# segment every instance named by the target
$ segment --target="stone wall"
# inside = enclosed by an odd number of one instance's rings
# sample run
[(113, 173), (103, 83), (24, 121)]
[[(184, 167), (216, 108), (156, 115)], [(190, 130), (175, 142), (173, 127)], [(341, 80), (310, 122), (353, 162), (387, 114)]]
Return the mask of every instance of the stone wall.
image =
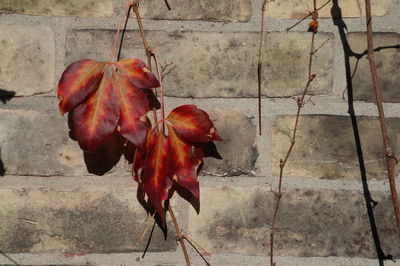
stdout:
[[(156, 228), (147, 257), (140, 259), (147, 240), (138, 241), (148, 223), (144, 212), (136, 200), (136, 185), (130, 177), (130, 166), (122, 156), (117, 165), (102, 176), (91, 174), (90, 155), (82, 153), (77, 143), (69, 138), (67, 119), (59, 114), (56, 87), (61, 73), (70, 62), (85, 58), (108, 60), (116, 28), (121, 18), (123, 0), (18, 1), (0, 0), (0, 223), (0, 263), (41, 264), (106, 264), (113, 263), (138, 265), (169, 264), (176, 265), (184, 262), (169, 220), (169, 238), (164, 242), (162, 233)], [(201, 0), (195, 1), (169, 0), (170, 12), (162, 0), (144, 0), (140, 8), (149, 43), (157, 49), (162, 64), (173, 62), (175, 67), (164, 79), (167, 112), (180, 104), (194, 104), (208, 111), (225, 142), (215, 143), (224, 160), (207, 159), (200, 178), (201, 196), (201, 211), (199, 215), (182, 199), (176, 197), (173, 202), (183, 231), (214, 255), (211, 259), (214, 265), (265, 265), (269, 251), (269, 234), (279, 170), (279, 161), (288, 149), (297, 107), (296, 98), (306, 85), (311, 34), (307, 32), (308, 19), (289, 31), (285, 30), (313, 9), (311, 0), (276, 0), (268, 7), (266, 23), (262, 124), (262, 135), (258, 136), (257, 105), (257, 67), (261, 0)], [(282, 204), (279, 215), (276, 249), (279, 265), (377, 265), (377, 258), (388, 254), (400, 259), (400, 245), (387, 181), (383, 150), (366, 49), (364, 6), (361, 0), (330, 1), (320, 12), (320, 27), (315, 44), (318, 49), (314, 58), (313, 71), (316, 75), (301, 116), (297, 141), (285, 171)], [(373, 1), (373, 24), (378, 71), (393, 150), (400, 152), (400, 93), (400, 0), (395, 0)], [(136, 21), (131, 18), (123, 47), (122, 58), (135, 57), (146, 60)], [(108, 154), (104, 160), (118, 159), (120, 154)], [(201, 259), (192, 251), (193, 260), (201, 265)], [(337, 13), (339, 7), (344, 20), (331, 16)], [(349, 116), (349, 109), (354, 108), (355, 118)], [(327, 1), (317, 0), (317, 5), (322, 6)], [(354, 102), (349, 101), (349, 92), (354, 96)]]

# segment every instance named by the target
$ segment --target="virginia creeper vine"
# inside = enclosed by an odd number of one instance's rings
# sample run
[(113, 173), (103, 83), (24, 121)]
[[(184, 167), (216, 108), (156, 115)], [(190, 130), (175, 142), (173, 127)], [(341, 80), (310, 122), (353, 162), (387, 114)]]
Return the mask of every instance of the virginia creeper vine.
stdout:
[[(194, 208), (199, 212), (200, 196), (198, 177), (198, 169), (203, 163), (203, 158), (207, 155), (203, 149), (202, 143), (222, 140), (207, 113), (193, 105), (182, 105), (172, 110), (166, 118), (165, 114), (162, 79), (163, 75), (156, 50), (149, 47), (139, 12), (139, 0), (134, 0), (123, 8), (124, 12), (115, 36), (108, 62), (100, 62), (90, 59), (84, 59), (71, 63), (65, 70), (60, 79), (57, 92), (61, 114), (69, 113), (71, 134), (85, 152), (97, 152), (111, 136), (121, 136), (125, 138), (125, 145), (120, 149), (127, 149), (129, 143), (136, 147), (133, 158), (132, 173), (133, 179), (138, 183), (137, 198), (150, 217), (154, 218), (166, 235), (166, 213), (169, 213), (175, 228), (177, 238), (182, 248), (187, 266), (191, 264), (184, 240), (188, 241), (206, 262), (203, 256), (189, 239), (182, 233), (169, 200), (175, 192), (193, 204)], [(120, 60), (123, 39), (131, 10), (135, 13), (149, 66), (140, 60), (135, 58)], [(147, 116), (149, 110), (153, 111), (153, 126)], [(159, 107), (154, 88), (159, 88), (160, 98)], [(151, 71), (152, 59), (156, 67), (157, 77)], [(157, 118), (157, 108), (160, 108), (161, 120)], [(125, 19), (124, 28), (120, 39), (120, 29)], [(119, 42), (118, 56), (116, 53)]]
[(282, 183), (284, 168), (288, 160), (293, 148), (295, 144), (296, 136), (301, 110), (304, 106), (304, 100), (307, 93), (310, 85), (315, 78), (315, 74), (312, 74), (312, 69), (313, 57), (315, 53), (314, 46), (315, 36), (318, 30), (318, 12), (316, 6), (316, 0), (313, 0), (314, 9), (312, 13), (312, 20), (309, 25), (309, 31), (312, 32), (308, 66), (308, 79), (302, 94), (297, 100), (297, 111), (293, 130), (290, 141), (290, 145), (288, 150), (284, 158), (280, 160), (279, 166), (280, 168), (278, 186), (278, 191), (275, 193), (276, 197), (275, 205), (270, 233), (270, 265), (275, 266), (277, 262), (274, 262), (274, 237), (276, 230), (277, 218), (281, 200), (283, 195), (282, 190)]
[(400, 206), (396, 188), (394, 168), (396, 163), (398, 162), (390, 146), (384, 111), (383, 107), (381, 90), (379, 86), (377, 74), (376, 64), (374, 55), (373, 40), (372, 22), (371, 11), (371, 5), (370, 0), (365, 0), (366, 15), (367, 33), (368, 57), (369, 61), (372, 80), (377, 106), (382, 136), (386, 162), (387, 168), (387, 173), (389, 181), (392, 201), (395, 213), (396, 221), (398, 232), (400, 235)]

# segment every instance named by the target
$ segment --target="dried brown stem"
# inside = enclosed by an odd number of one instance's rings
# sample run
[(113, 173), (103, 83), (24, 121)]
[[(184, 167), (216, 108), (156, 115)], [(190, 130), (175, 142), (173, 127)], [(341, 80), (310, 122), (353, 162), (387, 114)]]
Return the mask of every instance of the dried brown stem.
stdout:
[(176, 218), (172, 209), (171, 205), (169, 205), (168, 208), (168, 210), (171, 216), (175, 229), (177, 235), (177, 239), (180, 243), (183, 251), (186, 263), (187, 266), (190, 266), (191, 264), (189, 257), (184, 241), (184, 237), (179, 226)]
[(209, 253), (203, 248), (195, 241), (193, 239), (186, 235), (183, 235), (183, 237), (192, 247), (199, 255), (203, 260), (206, 264), (208, 266), (211, 264), (206, 260), (205, 256), (211, 256), (211, 254)]
[[(133, 0), (132, 3), (132, 7), (133, 11), (135, 14), (139, 28), (140, 32), (147, 58), (148, 64), (150, 71), (152, 70), (151, 61), (152, 53), (151, 49), (148, 44), (144, 31), (144, 28), (142, 23), (140, 14), (138, 9), (140, 0)], [(157, 130), (159, 130), (158, 123), (156, 108), (155, 106), (152, 110), (154, 123)]]
[(261, 135), (262, 131), (261, 113), (262, 113), (261, 95), (262, 91), (262, 75), (263, 59), (263, 55), (262, 51), (264, 39), (264, 23), (266, 7), (268, 2), (268, 0), (264, 0), (262, 5), (261, 12), (262, 10), (261, 16), (260, 37), (259, 53), (258, 62), (258, 67), (257, 71), (258, 75), (258, 110), (259, 130), (259, 135)]
[[(301, 96), (297, 101), (297, 107), (298, 105), (294, 127), (290, 141), (290, 145), (288, 150), (283, 160), (281, 159), (279, 164), (280, 170), (279, 176), (278, 191), (276, 194), (276, 198), (275, 206), (270, 234), (270, 265), (275, 266), (277, 262), (274, 262), (273, 251), (274, 253), (274, 235), (276, 231), (276, 226), (278, 214), (280, 203), (282, 196), (282, 180), (285, 166), (287, 162), (295, 144), (296, 136), (301, 110), (304, 106), (304, 100), (307, 92), (312, 81), (314, 80), (315, 76), (312, 72), (312, 67), (314, 51), (314, 46), (315, 36), (316, 32), (312, 32), (311, 46), (310, 50), (310, 54), (308, 66), (308, 80)], [(313, 14), (317, 12), (316, 7), (316, 0), (313, 0), (314, 4), (314, 10)]]
[[(157, 53), (155, 50), (152, 50), (152, 56), (155, 62), (156, 67), (157, 71), (158, 78), (160, 85), (160, 95), (161, 113), (161, 121), (164, 121), (165, 116), (164, 107), (163, 89), (162, 80), (162, 74), (159, 63)], [(163, 122), (162, 125), (162, 132), (165, 132), (165, 126)]]
[(379, 118), (385, 153), (385, 156), (387, 168), (387, 172), (390, 186), (392, 202), (394, 208), (398, 232), (400, 235), (400, 208), (399, 201), (396, 188), (395, 179), (395, 175), (394, 170), (397, 160), (393, 153), (389, 143), (389, 139), (387, 129), (383, 107), (381, 90), (379, 86), (378, 81), (375, 58), (374, 59), (374, 55), (372, 29), (371, 6), (370, 0), (365, 0), (366, 13), (367, 33), (368, 55), (372, 80), (379, 116)]

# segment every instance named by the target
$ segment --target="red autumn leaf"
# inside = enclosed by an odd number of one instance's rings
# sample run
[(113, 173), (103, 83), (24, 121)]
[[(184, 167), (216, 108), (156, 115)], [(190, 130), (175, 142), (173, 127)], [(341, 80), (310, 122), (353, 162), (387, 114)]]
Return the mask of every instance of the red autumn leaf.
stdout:
[(202, 149), (191, 145), (184, 141), (179, 138), (172, 126), (168, 126), (168, 157), (167, 161), (168, 167), (168, 176), (178, 183), (181, 186), (188, 190), (193, 196), (196, 201), (199, 201), (199, 184), (197, 176), (197, 170), (200, 164), (202, 163), (203, 153)]
[[(106, 73), (103, 78), (97, 91), (93, 94), (85, 101), (73, 110), (72, 117), (72, 130), (77, 139), (79, 144), (82, 149), (89, 152), (93, 152), (99, 148), (112, 134), (118, 123), (119, 111), (114, 91), (112, 87), (112, 83), (108, 72)], [(107, 69), (107, 72), (111, 71), (111, 69)]]
[(61, 114), (72, 111), (73, 132), (82, 149), (91, 152), (96, 151), (106, 140), (117, 126), (122, 135), (140, 149), (144, 149), (146, 140), (147, 120), (146, 115), (149, 109), (148, 99), (155, 95), (148, 89), (160, 85), (153, 73), (149, 71), (143, 62), (137, 59), (129, 59), (114, 63), (97, 62), (88, 58), (69, 65), (62, 75), (58, 87), (59, 102)]
[(168, 198), (169, 190), (172, 185), (172, 181), (167, 176), (167, 157), (168, 143), (167, 139), (162, 133), (158, 133), (153, 131), (149, 138), (149, 144), (146, 148), (148, 153), (147, 153), (143, 170), (141, 173), (141, 178), (146, 194), (162, 220), (165, 224), (165, 205)]
[(132, 58), (133, 59), (128, 59), (120, 61), (116, 63), (117, 67), (121, 73), (123, 75), (136, 87), (142, 89), (146, 89), (159, 87), (160, 85), (158, 81), (155, 77), (153, 73), (148, 69), (144, 62), (138, 59)]
[(60, 79), (58, 86), (58, 93), (60, 113), (64, 114), (70, 111), (79, 105), (83, 101), (86, 99), (89, 94), (95, 91), (98, 87), (102, 78), (103, 74), (103, 70), (105, 63), (99, 62), (92, 60), (88, 59), (84, 59), (73, 63), (69, 65), (63, 73)]
[(316, 20), (312, 20), (309, 24), (308, 32), (310, 32), (317, 33), (318, 31), (318, 21)]
[(136, 87), (118, 72), (114, 72), (114, 76), (112, 81), (114, 89), (115, 89), (118, 101), (120, 113), (119, 126), (120, 126), (119, 131), (122, 135), (137, 147), (143, 149), (145, 144), (147, 121), (148, 103), (146, 94), (140, 89)]
[(147, 137), (146, 148), (142, 150), (137, 149), (135, 152), (134, 158), (132, 166), (132, 177), (133, 175), (135, 181), (139, 183), (142, 183), (141, 174), (145, 165), (146, 156), (148, 152), (156, 143), (157, 139), (155, 136), (155, 134), (151, 128), (147, 128)]
[(214, 126), (207, 113), (203, 110), (199, 109), (194, 105), (182, 105), (172, 110), (166, 120), (171, 123), (177, 134), (180, 138), (190, 143), (203, 142), (214, 140), (222, 141), (222, 138), (218, 134)]

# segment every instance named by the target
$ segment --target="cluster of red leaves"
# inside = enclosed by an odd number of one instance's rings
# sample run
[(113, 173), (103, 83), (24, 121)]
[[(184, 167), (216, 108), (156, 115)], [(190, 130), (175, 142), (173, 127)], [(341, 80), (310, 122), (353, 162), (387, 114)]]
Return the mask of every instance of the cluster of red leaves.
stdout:
[(59, 107), (62, 114), (69, 112), (71, 117), (71, 130), (82, 149), (87, 152), (94, 152), (99, 149), (114, 132), (116, 128), (125, 139), (135, 145), (136, 149), (133, 164), (133, 177), (139, 183), (137, 196), (139, 201), (150, 214), (157, 213), (164, 225), (165, 215), (168, 201), (175, 191), (181, 188), (187, 191), (198, 204), (199, 200), (199, 185), (197, 177), (199, 167), (203, 162), (204, 152), (201, 143), (208, 142), (221, 139), (207, 113), (193, 105), (184, 105), (174, 109), (163, 122), (167, 127), (168, 131), (167, 137), (158, 127), (152, 128), (147, 115), (148, 111), (153, 107), (155, 97), (151, 89), (159, 86), (159, 82), (142, 61), (135, 59), (128, 59), (114, 63), (98, 62), (93, 60), (85, 59), (70, 64), (63, 73), (59, 82), (58, 89)]
[(223, 140), (217, 133), (215, 128), (207, 113), (199, 109), (194, 105), (183, 105), (173, 110), (165, 120), (168, 128), (168, 136), (166, 136), (160, 131), (148, 129), (146, 150), (137, 150), (133, 164), (133, 172), (135, 180), (139, 183), (138, 192), (138, 199), (145, 208), (151, 212), (151, 209), (144, 197), (145, 193), (163, 222), (165, 222), (166, 203), (172, 195), (177, 186), (186, 189), (191, 195), (196, 202), (199, 202), (199, 185), (197, 177), (197, 173), (198, 167), (202, 164), (204, 155), (203, 149), (199, 145), (199, 143), (215, 140)]

